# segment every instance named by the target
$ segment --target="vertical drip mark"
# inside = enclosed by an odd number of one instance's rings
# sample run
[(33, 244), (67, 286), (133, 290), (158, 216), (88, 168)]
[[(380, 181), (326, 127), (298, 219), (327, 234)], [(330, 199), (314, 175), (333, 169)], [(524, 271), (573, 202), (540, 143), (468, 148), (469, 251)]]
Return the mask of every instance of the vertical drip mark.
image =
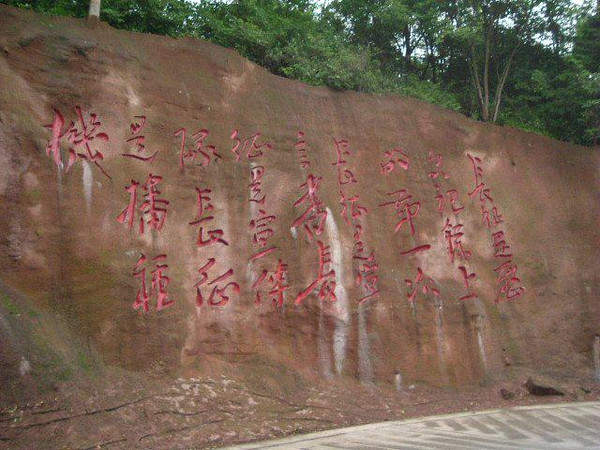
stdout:
[(57, 168), (57, 183), (58, 199), (59, 207), (61, 207), (63, 202), (63, 187), (62, 172), (62, 168), (58, 167)]
[(349, 328), (350, 321), (348, 300), (346, 291), (344, 287), (344, 270), (342, 246), (339, 237), (339, 231), (329, 207), (327, 209), (326, 227), (331, 249), (331, 258), (333, 267), (335, 271), (336, 282), (335, 295), (337, 299), (334, 306), (335, 315), (336, 319), (333, 340), (333, 350), (335, 365), (335, 370), (338, 375), (343, 372), (346, 356)]
[(487, 374), (488, 370), (487, 356), (486, 354), (483, 336), (484, 316), (477, 315), (474, 317), (475, 323), (475, 327), (477, 335), (477, 339), (480, 357), (484, 373)]
[(400, 372), (396, 370), (394, 380), (395, 378), (395, 383), (396, 391), (399, 392), (403, 391), (402, 381), (402, 377)]
[(87, 160), (83, 160), (83, 171), (82, 178), (84, 193), (85, 200), (88, 217), (91, 211), (92, 194), (93, 182), (93, 174), (90, 166)]
[[(255, 273), (252, 261), (248, 261), (246, 265), (246, 280), (247, 284), (250, 288), (254, 283), (258, 277), (258, 274)], [(251, 292), (252, 295), (255, 292)]]
[(321, 371), (322, 375), (326, 378), (332, 378), (333, 376), (331, 360), (331, 351), (328, 345), (327, 332), (327, 328), (325, 322), (325, 314), (322, 306), (319, 310), (319, 318), (318, 341), (319, 360), (321, 365)]
[(436, 338), (437, 348), (438, 364), (444, 380), (445, 384), (447, 385), (449, 384), (449, 380), (446, 362), (446, 346), (444, 330), (443, 315), (443, 307), (441, 301), (436, 299), (435, 307), (436, 313)]
[(482, 333), (479, 329), (477, 333), (478, 337), (478, 343), (480, 351), (480, 354), (484, 371), (486, 374), (487, 372), (487, 359), (483, 341)]
[(367, 325), (367, 313), (368, 315), (367, 305), (361, 303), (358, 307), (358, 330), (359, 334), (358, 339), (359, 374), (359, 379), (362, 384), (369, 385), (373, 383), (373, 371), (370, 356), (370, 346)]

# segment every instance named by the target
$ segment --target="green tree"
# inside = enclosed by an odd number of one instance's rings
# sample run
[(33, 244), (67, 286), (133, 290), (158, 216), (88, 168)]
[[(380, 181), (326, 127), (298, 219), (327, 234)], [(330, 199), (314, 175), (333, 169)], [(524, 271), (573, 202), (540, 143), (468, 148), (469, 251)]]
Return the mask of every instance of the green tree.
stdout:
[(585, 102), (585, 115), (588, 120), (587, 134), (590, 138), (594, 146), (599, 145), (600, 135), (600, 0), (598, 0), (596, 6), (595, 14), (589, 14), (581, 20), (580, 20), (574, 45), (573, 56), (583, 67), (587, 72), (587, 82), (589, 87), (590, 93)]
[(467, 58), (471, 83), (477, 98), (480, 116), (483, 121), (497, 122), (505, 86), (512, 69), (515, 56), (522, 46), (531, 44), (535, 35), (541, 31), (542, 23), (539, 13), (540, 0), (459, 0), (454, 3), (453, 17), (456, 22), (451, 32), (454, 36), (453, 41), (462, 46)]

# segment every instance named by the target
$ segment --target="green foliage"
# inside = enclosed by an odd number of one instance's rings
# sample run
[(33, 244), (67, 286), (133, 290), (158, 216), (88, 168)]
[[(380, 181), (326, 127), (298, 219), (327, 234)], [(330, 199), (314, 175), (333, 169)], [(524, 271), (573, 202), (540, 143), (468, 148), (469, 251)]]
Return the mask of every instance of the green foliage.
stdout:
[(10, 297), (6, 294), (4, 293), (0, 293), (0, 298), (2, 302), (2, 305), (4, 309), (8, 314), (15, 315), (19, 315), (20, 313), (20, 309), (12, 302)]
[[(597, 141), (600, 131), (600, 13), (593, 11), (589, 0), (582, 7), (570, 0), (347, 0), (318, 1), (314, 0), (205, 0), (195, 4), (185, 0), (102, 0), (101, 19), (118, 28), (174, 36), (195, 36), (238, 51), (242, 55), (278, 75), (336, 89), (376, 93), (394, 93), (418, 98), (488, 120), (496, 120), (495, 105), (499, 107), (497, 121), (561, 139), (588, 145)], [(49, 14), (86, 17), (89, 0), (0, 0), (0, 2)]]
[(409, 75), (403, 79), (398, 88), (398, 92), (403, 95), (416, 98), (439, 105), (446, 108), (460, 111), (461, 107), (458, 95), (449, 91), (444, 89), (441, 85), (428, 81), (421, 80), (415, 75)]

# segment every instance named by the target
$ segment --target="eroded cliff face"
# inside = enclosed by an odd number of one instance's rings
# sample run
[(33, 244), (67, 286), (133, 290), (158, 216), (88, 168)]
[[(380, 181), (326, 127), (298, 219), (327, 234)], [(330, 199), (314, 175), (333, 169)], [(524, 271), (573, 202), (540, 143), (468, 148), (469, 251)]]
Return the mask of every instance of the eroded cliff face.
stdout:
[[(159, 367), (169, 376), (226, 375), (243, 381), (292, 386), (300, 380), (341, 379), (366, 385), (394, 385), (420, 381), (439, 386), (458, 386), (507, 377), (507, 363), (563, 375), (593, 376), (593, 335), (598, 332), (598, 153), (521, 131), (483, 124), (416, 100), (340, 92), (275, 77), (231, 51), (204, 42), (129, 33), (73, 20), (39, 16), (0, 5), (0, 114), (1, 276), (7, 292), (20, 293), (38, 313), (55, 318), (83, 347), (97, 355), (102, 364), (142, 373)], [(3, 367), (17, 378), (23, 352), (11, 351), (10, 324), (3, 322)]]

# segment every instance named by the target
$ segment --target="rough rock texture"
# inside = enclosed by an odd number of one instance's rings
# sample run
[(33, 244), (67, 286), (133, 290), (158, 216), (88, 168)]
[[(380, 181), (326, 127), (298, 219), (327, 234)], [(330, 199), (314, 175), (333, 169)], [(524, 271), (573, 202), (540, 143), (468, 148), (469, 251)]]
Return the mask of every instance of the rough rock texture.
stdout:
[[(392, 396), (412, 385), (464, 390), (480, 383), (502, 383), (524, 370), (590, 381), (594, 373), (593, 338), (599, 331), (599, 264), (598, 152), (513, 129), (486, 125), (417, 100), (340, 92), (275, 77), (229, 50), (195, 40), (134, 34), (76, 20), (41, 16), (0, 5), (0, 261), (2, 297), (0, 331), (1, 405), (24, 401), (70, 383), (101, 390), (117, 379), (124, 391), (150, 376), (154, 387), (171, 385), (176, 378), (225, 377), (273, 398), (285, 399), (321, 385), (342, 386), (347, 394), (375, 388)], [(102, 151), (104, 160), (77, 159), (67, 173), (69, 134), (62, 136), (60, 166), (46, 151), (57, 110), (64, 116), (63, 133), (76, 118), (79, 106), (86, 121), (93, 112), (102, 125), (96, 130), (89, 124), (91, 152)], [(163, 228), (138, 233), (139, 210), (149, 174), (162, 175), (159, 198), (169, 200)], [(375, 254), (378, 295), (358, 303), (373, 290), (356, 278), (363, 262), (356, 258), (356, 223), (362, 226), (363, 255)], [(322, 178), (316, 193), (326, 214), (315, 214), (308, 230), (301, 223), (311, 197), (302, 198), (311, 175)], [(275, 306), (268, 291), (279, 259), (287, 265), (283, 307)], [(319, 274), (319, 241), (331, 254), (322, 274), (334, 271), (297, 305), (294, 301)], [(125, 187), (139, 181), (136, 216), (132, 228), (116, 220), (131, 200)], [(157, 312), (158, 286), (150, 279), (158, 264), (168, 264), (162, 284), (172, 306)], [(132, 310), (145, 266), (150, 312)], [(239, 294), (229, 285), (226, 306), (209, 306), (212, 287), (237, 282)], [(385, 173), (386, 154), (400, 148), (409, 164), (406, 171), (398, 162), (390, 173)], [(153, 163), (121, 155), (136, 154), (134, 137), (145, 136), (143, 157), (158, 152)], [(193, 160), (194, 132), (208, 130), (204, 148), (210, 165), (199, 152)], [(495, 213), (487, 192), (503, 221), (486, 228), (480, 205)], [(276, 218), (254, 244), (261, 209)], [(196, 189), (210, 189), (210, 207), (199, 216)], [(477, 188), (470, 156), (479, 159), (486, 191)], [(196, 286), (209, 257), (208, 280), (199, 286), (204, 305), (198, 306)], [(406, 189), (414, 233), (400, 197), (388, 194)], [(198, 247), (199, 227), (203, 235), (227, 241)], [(258, 179), (263, 167), (261, 193), (251, 193), (252, 172)], [(180, 165), (182, 127), (187, 130), (187, 156)], [(343, 210), (339, 191), (348, 199), (358, 195), (359, 201)], [(451, 253), (444, 230), (449, 218), (454, 239)], [(277, 251), (252, 261), (253, 253), (275, 246)], [(143, 122), (137, 115), (147, 117), (143, 129), (135, 135), (129, 125)], [(237, 129), (241, 142), (237, 162), (232, 132)], [(475, 275), (466, 289), (460, 266)], [(343, 150), (344, 165), (337, 165), (335, 140)], [(233, 441), (269, 435), (262, 429)], [(330, 425), (357, 422), (350, 417), (325, 423)], [(208, 285), (231, 268), (233, 276)], [(243, 140), (261, 132), (254, 147)], [(425, 244), (430, 248), (409, 254), (402, 253)], [(215, 219), (190, 225), (195, 219), (211, 216)], [(418, 268), (428, 278), (417, 284)], [(262, 289), (262, 301), (256, 305), (256, 289)], [(447, 200), (438, 213), (440, 192)], [(300, 130), (307, 144), (298, 144)], [(303, 168), (301, 154), (311, 162)], [(141, 253), (148, 261), (137, 266)]]

